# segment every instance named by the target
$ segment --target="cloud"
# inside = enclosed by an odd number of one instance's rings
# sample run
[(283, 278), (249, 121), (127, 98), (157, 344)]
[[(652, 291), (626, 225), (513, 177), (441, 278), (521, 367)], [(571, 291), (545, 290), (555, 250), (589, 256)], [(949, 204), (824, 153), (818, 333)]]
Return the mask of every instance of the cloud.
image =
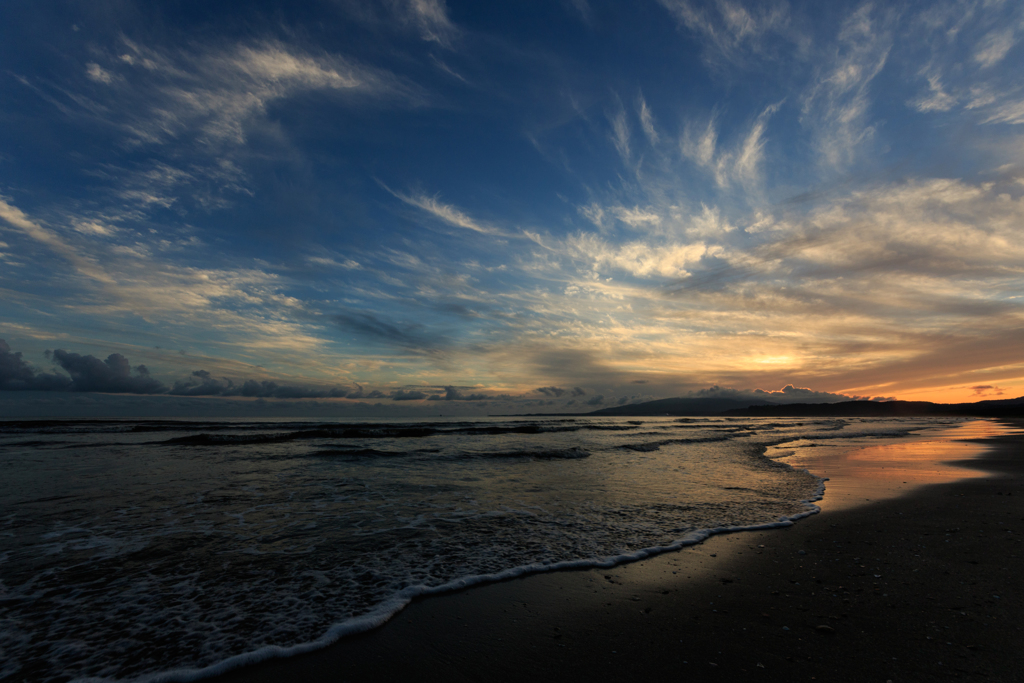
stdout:
[(23, 359), (21, 352), (12, 352), (10, 347), (5, 340), (0, 339), (0, 390), (8, 391), (17, 390), (66, 391), (71, 390), (72, 380), (64, 375), (37, 372), (32, 366)]
[[(45, 80), (19, 79), (58, 108), (77, 125), (91, 125), (98, 135), (119, 134), (114, 147), (128, 148), (123, 167), (112, 164), (81, 170), (121, 186), (111, 190), (121, 200), (148, 212), (193, 203), (207, 210), (229, 206), (233, 200), (252, 193), (250, 178), (238, 165), (252, 167), (254, 159), (279, 155), (294, 160), (297, 149), (279, 121), (270, 121), (274, 106), (314, 91), (330, 97), (332, 105), (352, 108), (371, 106), (414, 107), (428, 104), (426, 90), (388, 70), (366, 64), (346, 55), (318, 49), (307, 42), (291, 44), (280, 40), (213, 41), (203, 44), (188, 38), (168, 48), (124, 37), (106, 50), (95, 49), (76, 90), (64, 88)], [(260, 132), (258, 154), (247, 153), (254, 132)], [(174, 166), (175, 175), (153, 176)], [(428, 6), (416, 16), (430, 13)]]
[[(684, 157), (690, 159), (701, 166), (710, 167), (715, 157), (718, 135), (716, 120), (715, 116), (711, 116), (702, 131), (697, 136), (693, 133), (689, 123), (680, 139), (680, 151)], [(720, 186), (725, 181), (719, 181)]]
[(342, 257), (341, 261), (326, 257), (319, 257), (311, 256), (306, 259), (308, 263), (335, 268), (340, 268), (346, 270), (358, 270), (362, 268), (361, 264), (349, 258)]
[(407, 204), (421, 209), (450, 225), (483, 234), (509, 236), (501, 229), (478, 222), (454, 206), (442, 203), (436, 197), (431, 197), (424, 194), (406, 195), (392, 190), (382, 183), (382, 187), (394, 196)]
[(611, 243), (591, 234), (581, 233), (567, 239), (566, 246), (571, 256), (588, 262), (596, 273), (606, 269), (621, 270), (640, 278), (661, 277), (677, 278), (686, 277), (689, 273), (686, 267), (700, 261), (709, 250), (703, 242), (688, 244), (672, 244), (661, 246), (653, 246), (641, 241), (619, 244)]
[(746, 4), (733, 0), (719, 0), (712, 2), (693, 2), (689, 0), (658, 0), (682, 26), (701, 37), (704, 61), (716, 69), (729, 65), (741, 65), (756, 64), (755, 58), (763, 59), (773, 56), (779, 45), (779, 38), (800, 41), (791, 28), (788, 7), (784, 2), (759, 2)]
[(816, 391), (809, 388), (799, 388), (790, 384), (778, 390), (749, 389), (743, 390), (725, 387), (715, 386), (689, 392), (688, 396), (696, 398), (731, 398), (739, 400), (759, 400), (774, 403), (832, 403), (853, 400), (857, 397), (829, 392)]
[(605, 397), (602, 395), (596, 395), (589, 399), (585, 403), (590, 406), (595, 406), (603, 404)]
[(0, 196), (0, 219), (18, 229), (31, 238), (43, 244), (75, 266), (76, 270), (86, 276), (99, 281), (109, 283), (114, 281), (98, 264), (82, 255), (53, 231), (46, 228), (37, 221), (33, 220), (18, 208), (10, 204)]
[(817, 270), (832, 268), (835, 276), (863, 276), (867, 270), (903, 277), (912, 273), (931, 276), (939, 280), (969, 276), (1012, 276), (1020, 272), (1020, 259), (1024, 258), (1024, 242), (1013, 226), (1015, 221), (1024, 220), (1024, 201), (1013, 199), (994, 183), (972, 184), (957, 180), (941, 178), (890, 185), (886, 187), (854, 192), (814, 211), (798, 224), (787, 229), (789, 236), (779, 235), (774, 244), (764, 246), (761, 256), (782, 257), (792, 267), (799, 261), (814, 263)]
[(1012, 48), (1016, 41), (1013, 27), (992, 31), (985, 36), (978, 44), (974, 56), (975, 61), (984, 68), (992, 67), (1003, 59)]
[(161, 144), (192, 133), (204, 144), (245, 143), (246, 128), (255, 118), (264, 116), (270, 103), (310, 91), (332, 91), (352, 97), (389, 98), (418, 102), (422, 99), (418, 89), (384, 70), (363, 65), (351, 59), (337, 54), (313, 53), (279, 41), (265, 41), (206, 49), (191, 53), (171, 53), (124, 39), (126, 52), (99, 69), (103, 74), (116, 74), (119, 84), (109, 92), (123, 102), (112, 113), (137, 143)]
[(945, 91), (938, 75), (933, 75), (928, 77), (929, 89), (929, 94), (921, 97), (911, 102), (911, 106), (914, 106), (919, 112), (942, 111), (949, 111), (957, 102), (957, 98)]
[(751, 128), (740, 149), (735, 161), (734, 174), (742, 180), (752, 182), (759, 179), (759, 170), (763, 157), (763, 149), (766, 142), (764, 135), (767, 125), (768, 118), (778, 110), (780, 104), (775, 104), (767, 107), (763, 110)]
[(205, 370), (193, 371), (187, 379), (175, 381), (170, 388), (150, 375), (148, 368), (142, 364), (132, 367), (127, 358), (117, 353), (110, 354), (105, 360), (60, 349), (46, 352), (48, 357), (71, 376), (38, 372), (23, 359), (21, 352), (12, 352), (5, 340), (0, 340), (0, 390), (26, 390), (157, 395), (162, 394), (190, 397), (238, 397), (292, 399), (333, 398), (384, 398), (384, 394), (379, 391), (365, 392), (360, 388), (355, 391), (336, 387), (322, 388), (282, 384), (267, 380), (235, 380), (225, 377), (217, 378)]
[(624, 165), (630, 166), (631, 162), (630, 133), (625, 110), (621, 108), (620, 103), (618, 112), (612, 116), (609, 117), (612, 128), (611, 140)]
[(343, 398), (348, 396), (349, 390), (337, 388), (322, 389), (288, 385), (283, 385), (267, 380), (260, 381), (249, 379), (237, 383), (229, 378), (215, 378), (206, 370), (196, 370), (185, 380), (176, 381), (168, 393), (181, 396), (235, 396), (288, 399), (305, 398)]
[(996, 396), (1004, 394), (1004, 389), (994, 385), (979, 385), (970, 387), (974, 396)]
[(369, 400), (387, 398), (387, 395), (378, 390), (366, 391), (361, 387), (354, 391), (350, 391), (346, 394), (346, 398), (353, 399), (365, 399)]
[(449, 20), (447, 7), (444, 0), (398, 0), (393, 4), (401, 10), (405, 21), (417, 27), (423, 40), (437, 43), (443, 47), (450, 48), (453, 40), (458, 36), (458, 28)]
[(453, 69), (435, 55), (431, 54), (430, 56), (432, 61), (440, 70), (467, 85), (471, 85), (470, 81), (464, 76)]
[(410, 391), (398, 390), (391, 393), (390, 398), (394, 401), (406, 401), (427, 399), (429, 395), (420, 391)]
[(656, 146), (659, 141), (659, 136), (656, 130), (652, 113), (646, 102), (641, 92), (638, 96), (638, 114), (641, 124), (641, 126), (651, 145)]
[(835, 52), (822, 69), (803, 101), (801, 122), (812, 131), (814, 142), (822, 163), (829, 167), (839, 168), (849, 164), (855, 159), (862, 144), (873, 137), (875, 130), (867, 121), (870, 104), (870, 86), (887, 62), (892, 43), (892, 38), (887, 26), (888, 17), (877, 18), (872, 16), (873, 6), (866, 3), (844, 20), (837, 35)]
[(1006, 102), (994, 108), (993, 112), (984, 120), (984, 123), (999, 123), (1024, 124), (1024, 100), (1016, 101)]
[(635, 206), (631, 209), (623, 206), (617, 206), (609, 210), (621, 221), (635, 228), (641, 227), (645, 225), (656, 225), (661, 223), (661, 217), (652, 211), (639, 208), (639, 206)]
[(88, 63), (86, 73), (91, 80), (102, 83), (109, 84), (113, 81), (113, 77), (97, 63)]
[(478, 393), (470, 394), (464, 394), (459, 388), (452, 386), (446, 386), (444, 395), (433, 394), (428, 397), (428, 400), (435, 401), (435, 400), (452, 401), (480, 401), (492, 398), (485, 394)]
[(695, 132), (702, 127), (688, 122), (679, 141), (679, 149), (683, 157), (708, 170), (713, 174), (716, 184), (722, 188), (728, 187), (734, 180), (747, 185), (761, 183), (761, 168), (764, 157), (764, 150), (767, 140), (766, 133), (769, 119), (780, 109), (782, 101), (765, 107), (754, 121), (741, 142), (731, 149), (723, 149), (719, 144), (716, 116), (712, 115), (703, 129)]
[[(924, 63), (917, 71), (927, 81), (928, 91), (909, 101), (909, 105), (921, 112), (949, 112), (962, 103), (963, 111), (978, 111), (981, 123), (1021, 123), (1024, 117), (1014, 115), (1015, 98), (1019, 99), (1020, 82), (1006, 57), (1016, 50), (1020, 31), (1024, 26), (1024, 14), (1019, 3), (968, 1), (961, 2), (939, 2), (909, 17), (914, 44), (928, 47)], [(906, 43), (897, 46), (894, 56), (905, 57), (909, 47)]]
[[(292, 40), (121, 46), (122, 56), (91, 46), (87, 57), (70, 60), (70, 80), (111, 111), (104, 120), (133, 128), (129, 152), (110, 139), (112, 156), (147, 160), (115, 203), (139, 216), (120, 220), (94, 213), (63, 219), (53, 206), (32, 209), (53, 195), (30, 188), (18, 189), (31, 216), (0, 204), (4, 257), (24, 261), (21, 271), (3, 264), (4, 297), (11, 315), (37, 310), (35, 337), (74, 347), (101, 318), (108, 339), (187, 348), (205, 360), (177, 360), (176, 370), (158, 376), (171, 390), (188, 394), (276, 396), (303, 382), (286, 374), (310, 371), (315, 377), (361, 377), (369, 387), (344, 393), (358, 400), (400, 388), (427, 394), (427, 400), (462, 401), (506, 385), (514, 391), (585, 384), (614, 402), (633, 377), (649, 378), (652, 396), (718, 384), (737, 387), (817, 386), (816, 372), (849, 371), (849, 377), (943, 348), (942, 334), (984, 336), (1020, 317), (1021, 197), (1012, 169), (986, 172), (991, 154), (1013, 156), (1011, 126), (985, 127), (984, 147), (956, 115), (921, 117), (898, 106), (915, 96), (920, 108), (948, 112), (970, 100), (952, 70), (930, 71), (904, 59), (914, 41), (887, 41), (891, 26), (876, 2), (865, 25), (846, 10), (806, 15), (822, 31), (815, 55), (821, 59), (775, 65), (787, 71), (757, 80), (749, 74), (708, 76), (647, 101), (637, 79), (616, 79), (626, 111), (609, 100), (609, 83), (573, 78), (574, 95), (582, 104), (537, 136), (564, 154), (565, 166), (531, 170), (523, 158), (524, 186), (479, 178), (479, 194), (460, 193), (446, 173), (416, 165), (398, 172), (414, 179), (386, 198), (394, 211), (433, 229), (388, 234), (379, 206), (344, 181), (353, 170), (330, 164), (328, 147), (311, 151), (312, 137), (296, 135), (291, 162), (265, 157), (269, 138), (296, 123), (346, 146), (361, 127), (400, 125), (407, 118), (329, 115), (333, 105), (401, 97), (408, 83), (381, 72), (379, 91), (361, 79), (371, 53), (437, 81), (453, 108), (415, 119), (438, 134), (453, 135), (452, 155), (464, 152), (446, 120), (466, 105), (485, 118), (513, 111), (484, 104), (500, 84), (470, 93), (438, 72), (427, 53), (447, 54), (484, 85), (488, 71), (504, 84), (509, 69), (448, 53), (421, 27), (413, 3), (395, 3), (410, 19), (407, 26), (379, 7), (372, 12), (406, 32), (401, 50), (335, 53)], [(698, 38), (721, 61), (757, 69), (753, 54), (773, 55), (771, 43), (804, 19), (767, 16), (781, 4), (707, 1), (663, 4), (694, 15), (677, 39)], [(242, 143), (220, 183), (252, 184), (252, 201), (219, 217), (180, 215), (206, 171), (193, 165), (197, 144), (218, 155)], [(982, 72), (998, 98), (960, 119), (1024, 123), (1019, 91), (998, 80), (1017, 55), (1018, 44), (990, 68), (975, 60), (974, 44), (992, 25), (969, 30), (951, 51), (967, 80)], [(556, 95), (552, 89), (500, 93), (519, 113), (505, 123), (543, 118)], [(940, 145), (949, 158), (940, 165), (895, 164), (929, 134), (937, 143), (962, 130), (963, 147)], [(839, 184), (809, 161), (806, 143), (842, 164), (867, 160)], [(321, 187), (301, 187), (285, 207), (278, 195), (307, 171), (333, 187), (345, 187), (323, 201)], [(871, 134), (858, 138), (881, 114), (889, 122), (873, 134), (893, 137), (890, 155), (863, 155)], [(961, 173), (967, 149), (979, 182), (921, 178), (889, 182), (896, 175)], [(635, 165), (643, 158), (642, 175), (591, 162), (619, 151)], [(531, 220), (537, 243), (505, 244), (517, 219)], [(819, 385), (894, 394), (903, 388), (849, 381)], [(97, 207), (102, 200), (70, 187), (64, 206)], [(575, 363), (583, 351), (612, 378), (596, 380)], [(534, 369), (535, 358), (561, 351), (566, 362), (551, 371)], [(208, 359), (219, 354), (272, 369), (258, 372)], [(997, 374), (955, 378), (958, 385), (1011, 381)], [(80, 267), (107, 274), (108, 286), (79, 277)], [(387, 149), (368, 161), (377, 170), (394, 165)], [(519, 176), (490, 159), (480, 173)], [(449, 25), (458, 8), (432, 3)], [(786, 91), (797, 106), (766, 108)], [(921, 90), (881, 91), (917, 78)], [(89, 76), (86, 60), (110, 76), (109, 83)], [(361, 219), (379, 223), (384, 232), (361, 231)], [(309, 222), (308, 234), (288, 234), (289, 225)], [(326, 246), (276, 247), (315, 238)], [(157, 373), (164, 361), (138, 357)], [(200, 366), (211, 376), (181, 378)], [(813, 87), (801, 97), (799, 86), (813, 75)], [(494, 135), (518, 135), (518, 124)]]
[(142, 394), (157, 394), (166, 392), (167, 388), (159, 381), (151, 377), (147, 367), (140, 364), (133, 369), (123, 355), (116, 353), (111, 354), (103, 361), (91, 355), (82, 355), (59, 349), (46, 353), (50, 358), (70, 375), (72, 383), (68, 390), (79, 392), (119, 393)]
[(691, 217), (689, 225), (686, 229), (686, 234), (692, 238), (709, 239), (719, 239), (727, 233), (732, 231), (736, 228), (723, 218), (718, 207), (710, 207), (701, 202), (701, 214)]
[(586, 395), (586, 391), (580, 387), (574, 387), (570, 389), (566, 389), (561, 387), (551, 386), (533, 389), (538, 392), (550, 397), (558, 398), (566, 394), (573, 397), (578, 397)]
[(421, 323), (401, 323), (388, 321), (369, 312), (361, 311), (351, 311), (332, 315), (333, 321), (342, 328), (350, 331), (370, 340), (382, 342), (390, 346), (397, 347), (415, 354), (434, 355), (441, 353), (443, 347), (449, 345), (442, 337), (429, 334)]
[(170, 390), (170, 394), (186, 396), (200, 396), (233, 395), (236, 389), (236, 384), (229, 378), (215, 378), (206, 370), (196, 370), (185, 380), (176, 380)]
[(593, 21), (592, 9), (591, 8), (588, 0), (567, 0), (586, 25), (591, 25)]

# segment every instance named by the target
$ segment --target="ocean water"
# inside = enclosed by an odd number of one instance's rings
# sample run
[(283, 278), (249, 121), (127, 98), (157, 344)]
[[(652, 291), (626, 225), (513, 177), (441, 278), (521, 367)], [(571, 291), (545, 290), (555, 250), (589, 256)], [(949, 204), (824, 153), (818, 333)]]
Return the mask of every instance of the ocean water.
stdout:
[(870, 439), (889, 440), (956, 421), (929, 419), (873, 420), (849, 419), (593, 418), (553, 417), (393, 422), (155, 420), (0, 422), (0, 681), (137, 680), (193, 680), (250, 661), (302, 652), (380, 624), (416, 596), (553, 568), (611, 565), (701, 540), (717, 529), (784, 525), (815, 511), (824, 481), (786, 464), (787, 444), (861, 444)]

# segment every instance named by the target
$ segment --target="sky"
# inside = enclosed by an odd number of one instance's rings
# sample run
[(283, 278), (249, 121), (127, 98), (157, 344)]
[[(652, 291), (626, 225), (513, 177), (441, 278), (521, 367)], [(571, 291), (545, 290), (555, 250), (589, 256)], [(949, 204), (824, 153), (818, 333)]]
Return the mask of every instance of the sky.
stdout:
[(490, 3), (455, 0), (312, 0), (308, 2), (7, 1), (0, 8), (0, 406), (60, 414), (74, 404), (106, 411), (474, 415), (509, 411), (574, 412), (672, 396), (755, 396), (782, 401), (887, 398), (956, 402), (1024, 396), (1024, 3), (964, 0), (899, 3), (647, 0), (554, 0)]

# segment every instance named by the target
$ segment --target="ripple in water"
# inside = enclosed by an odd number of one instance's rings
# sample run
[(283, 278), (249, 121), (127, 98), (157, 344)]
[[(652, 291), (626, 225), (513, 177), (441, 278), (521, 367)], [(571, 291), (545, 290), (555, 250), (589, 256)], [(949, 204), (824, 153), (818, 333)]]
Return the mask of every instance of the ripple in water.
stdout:
[(766, 524), (809, 513), (819, 479), (763, 456), (766, 448), (800, 440), (837, 440), (874, 435), (893, 438), (935, 423), (924, 420), (786, 420), (560, 419), (385, 423), (111, 421), (0, 423), (0, 462), (9, 482), (0, 497), (0, 680), (64, 681), (83, 677), (146, 678), (177, 669), (185, 679), (228, 659), (267, 648), (301, 648), (380, 621), (416, 594), (446, 588), (478, 577), (618, 560), (670, 545), (700, 530)]

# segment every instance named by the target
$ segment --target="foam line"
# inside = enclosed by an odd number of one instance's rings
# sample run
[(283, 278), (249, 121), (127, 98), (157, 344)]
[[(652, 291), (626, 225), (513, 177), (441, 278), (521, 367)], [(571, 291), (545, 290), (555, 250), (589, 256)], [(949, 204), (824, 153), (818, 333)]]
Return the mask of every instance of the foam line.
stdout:
[[(133, 683), (185, 683), (219, 675), (239, 667), (258, 663), (269, 659), (291, 657), (324, 648), (345, 637), (368, 631), (383, 625), (416, 598), (447, 593), (486, 583), (493, 583), (538, 573), (571, 569), (610, 568), (698, 544), (715, 535), (735, 532), (765, 530), (792, 526), (798, 520), (820, 512), (820, 507), (813, 504), (823, 498), (827, 479), (812, 474), (807, 470), (801, 470), (819, 481), (814, 496), (800, 502), (808, 507), (805, 512), (779, 517), (778, 521), (746, 526), (728, 526), (696, 530), (666, 545), (650, 547), (602, 559), (579, 559), (548, 564), (536, 563), (514, 567), (495, 573), (465, 576), (437, 586), (409, 586), (380, 604), (370, 612), (334, 625), (322, 636), (316, 640), (288, 647), (268, 646), (227, 658), (207, 667), (174, 669), (129, 679)], [(110, 683), (118, 679), (89, 677), (75, 679), (74, 683)]]

